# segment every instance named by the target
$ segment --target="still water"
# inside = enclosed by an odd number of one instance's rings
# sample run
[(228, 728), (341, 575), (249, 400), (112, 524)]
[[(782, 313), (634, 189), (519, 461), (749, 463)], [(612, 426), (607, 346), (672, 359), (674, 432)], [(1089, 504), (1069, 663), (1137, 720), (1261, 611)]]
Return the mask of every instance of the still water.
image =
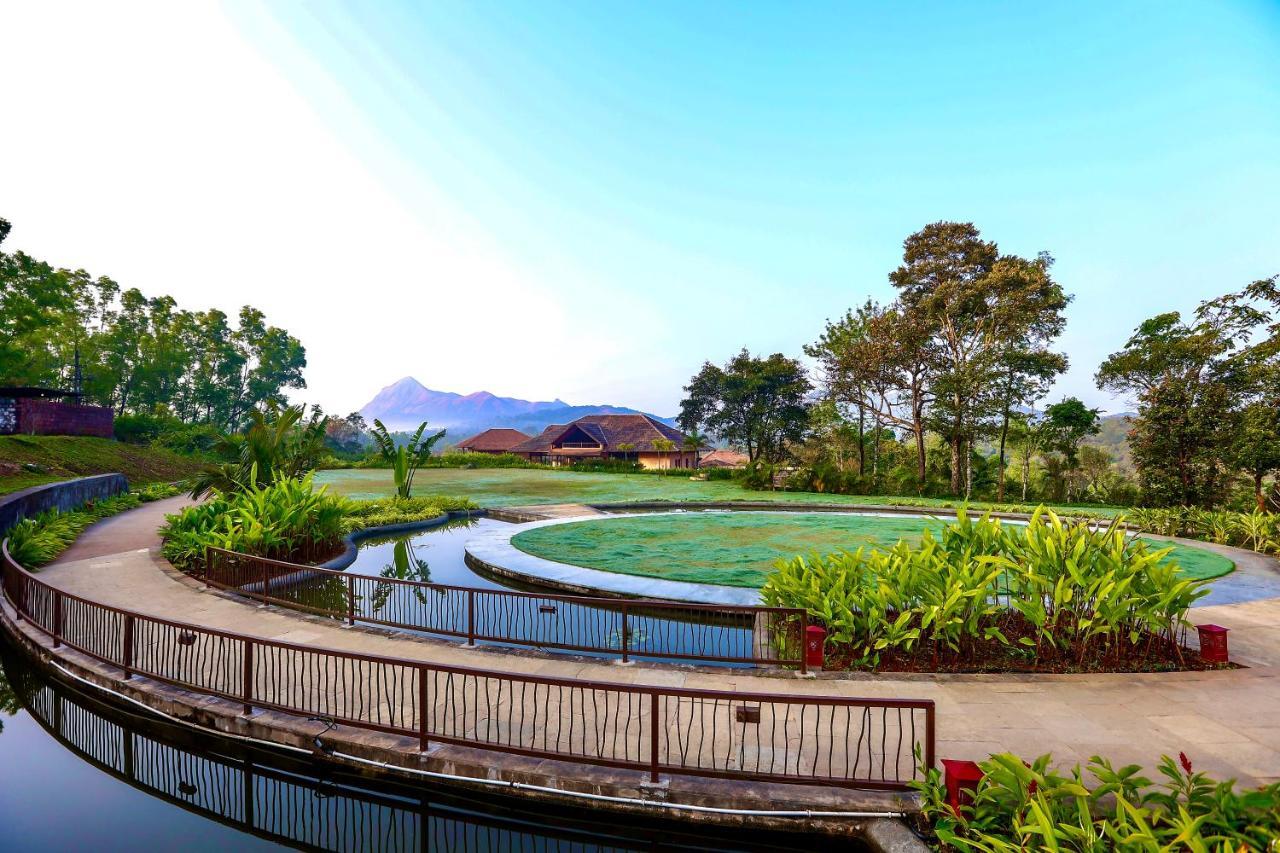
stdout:
[[(465, 542), (484, 532), (511, 526), (505, 522), (481, 517), (456, 519), (438, 528), (362, 541), (355, 562), (345, 571), (370, 576), (486, 589), (546, 592), (533, 586), (521, 586), (507, 578), (497, 579), (472, 569), (465, 561)], [(627, 640), (633, 656), (661, 662), (682, 662), (675, 658), (664, 657), (663, 653), (718, 655), (724, 657), (738, 657), (752, 650), (752, 636), (748, 621), (725, 619), (717, 623), (707, 621), (707, 612), (695, 609), (687, 613), (668, 611), (649, 613), (634, 619)], [(612, 626), (607, 647), (618, 651), (576, 653), (607, 658), (617, 657), (621, 648), (621, 626), (618, 610), (559, 602), (550, 614), (533, 623), (510, 618), (501, 601), (482, 596), (476, 604), (479, 611), (477, 620), (496, 623), (490, 635), (515, 636), (529, 641), (520, 645), (535, 645), (553, 635), (563, 642), (590, 646), (602, 638), (601, 625)], [(390, 613), (423, 613), (442, 604), (421, 591), (385, 586), (383, 599), (374, 598), (374, 607)], [(333, 595), (339, 598), (345, 593), (340, 579), (329, 579)], [(748, 665), (736, 662), (699, 661), (733, 668)], [(554, 629), (545, 620), (556, 621)]]
[(410, 850), (473, 851), (810, 850), (831, 845), (830, 839), (754, 832), (748, 835), (720, 830), (691, 833), (659, 820), (603, 822), (586, 810), (564, 809), (439, 787), (374, 782), (334, 770), (308, 756), (244, 746), (90, 696), (43, 677), (0, 638), (0, 849), (8, 851), (91, 850), (250, 850), (401, 851)]

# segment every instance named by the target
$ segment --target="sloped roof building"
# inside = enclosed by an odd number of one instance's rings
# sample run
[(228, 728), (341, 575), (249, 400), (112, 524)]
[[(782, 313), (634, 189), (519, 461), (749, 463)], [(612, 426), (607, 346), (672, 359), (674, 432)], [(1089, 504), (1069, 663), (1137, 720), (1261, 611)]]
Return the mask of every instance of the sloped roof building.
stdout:
[(517, 445), (530, 439), (530, 436), (516, 429), (502, 428), (491, 428), (467, 439), (457, 445), (457, 449), (466, 452), (497, 454), (508, 453)]
[(534, 461), (557, 465), (586, 460), (617, 460), (637, 462), (646, 468), (692, 468), (695, 464), (695, 452), (685, 445), (685, 436), (681, 431), (643, 414), (586, 415), (568, 424), (549, 426), (540, 434), (512, 448), (512, 452)]

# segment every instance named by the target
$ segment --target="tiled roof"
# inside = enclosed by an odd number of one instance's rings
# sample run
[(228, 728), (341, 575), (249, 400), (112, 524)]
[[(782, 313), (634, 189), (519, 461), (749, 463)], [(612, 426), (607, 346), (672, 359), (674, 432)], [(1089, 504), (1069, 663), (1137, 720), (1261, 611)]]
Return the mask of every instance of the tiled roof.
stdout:
[(506, 428), (490, 428), (458, 444), (459, 449), (483, 452), (507, 452), (517, 445), (527, 440), (531, 437), (518, 430)]
[(531, 453), (550, 452), (552, 445), (552, 441), (566, 429), (567, 425), (561, 424), (547, 426), (539, 435), (528, 439), (512, 447), (509, 452), (518, 453)]
[(527, 453), (547, 453), (552, 451), (555, 443), (572, 427), (576, 427), (602, 445), (607, 452), (617, 452), (620, 445), (632, 445), (629, 449), (635, 452), (651, 452), (655, 450), (654, 441), (665, 438), (674, 443), (674, 450), (683, 450), (684, 435), (680, 431), (661, 422), (641, 414), (618, 414), (614, 415), (588, 415), (578, 419), (571, 424), (550, 426), (541, 434), (512, 448), (512, 452)]

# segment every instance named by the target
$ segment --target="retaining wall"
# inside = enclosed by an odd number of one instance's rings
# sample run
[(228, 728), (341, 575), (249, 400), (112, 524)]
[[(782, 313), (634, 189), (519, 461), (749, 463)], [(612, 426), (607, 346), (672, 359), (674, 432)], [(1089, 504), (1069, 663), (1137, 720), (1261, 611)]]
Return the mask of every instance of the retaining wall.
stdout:
[(73, 510), (88, 501), (109, 498), (129, 490), (128, 481), (121, 473), (111, 473), (38, 486), (0, 497), (0, 537), (19, 521), (39, 514), (50, 509), (65, 511)]

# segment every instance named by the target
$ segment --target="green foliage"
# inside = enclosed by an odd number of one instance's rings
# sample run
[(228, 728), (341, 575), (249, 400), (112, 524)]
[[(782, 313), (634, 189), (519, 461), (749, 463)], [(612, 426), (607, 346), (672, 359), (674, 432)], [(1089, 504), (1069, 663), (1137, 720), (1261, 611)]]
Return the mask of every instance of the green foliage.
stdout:
[(211, 492), (229, 493), (261, 488), (281, 480), (295, 479), (315, 469), (324, 452), (325, 419), (315, 410), (309, 420), (304, 420), (304, 407), (300, 405), (280, 408), (271, 403), (264, 411), (255, 410), (249, 414), (249, 426), (244, 432), (227, 435), (214, 448), (219, 455), (235, 461), (211, 465), (193, 479), (191, 495), (198, 500)]
[(407, 498), (391, 498), (379, 500), (350, 502), (346, 514), (346, 527), (348, 531), (428, 520), (449, 512), (473, 511), (479, 509), (478, 505), (466, 498), (441, 495), (432, 495)]
[(765, 358), (753, 357), (745, 348), (722, 368), (707, 362), (684, 389), (687, 395), (681, 404), (680, 423), (687, 433), (703, 426), (709, 432), (733, 444), (743, 447), (751, 460), (780, 461), (786, 454), (788, 445), (802, 438), (807, 424), (808, 410), (806, 398), (812, 387), (801, 362), (776, 353)]
[[(307, 360), (301, 343), (282, 329), (268, 325), (262, 312), (244, 305), (233, 320), (220, 310), (194, 311), (180, 309), (170, 296), (149, 297), (136, 289), (124, 289), (108, 277), (93, 278), (82, 270), (59, 269), (20, 252), (0, 252), (0, 375), (11, 384), (61, 386), (69, 380), (76, 349), (80, 350), (85, 379), (86, 402), (109, 406), (118, 413), (151, 412), (162, 405), (185, 423), (209, 423), (220, 429), (239, 428), (247, 412), (281, 398), (284, 389), (306, 387), (301, 374)], [(9, 231), (5, 222), (0, 239)]]
[(411, 497), (413, 480), (417, 471), (430, 457), (434, 445), (445, 437), (446, 431), (442, 430), (424, 439), (423, 435), (428, 425), (426, 421), (422, 422), (407, 443), (397, 445), (381, 421), (375, 418), (372, 437), (379, 452), (392, 470), (398, 497), (407, 499)]
[(985, 852), (1030, 850), (1219, 851), (1271, 850), (1280, 834), (1280, 782), (1252, 790), (1237, 791), (1235, 781), (1216, 781), (1195, 769), (1184, 753), (1177, 760), (1163, 755), (1157, 768), (1163, 779), (1158, 786), (1134, 764), (1117, 768), (1100, 756), (1093, 756), (1086, 767), (1092, 783), (1077, 764), (1067, 775), (1052, 770), (1052, 757), (1044, 754), (1029, 764), (1013, 754), (1001, 753), (979, 763), (984, 773), (970, 805), (962, 805), (958, 815), (949, 807), (941, 773), (927, 767), (924, 781), (911, 783), (920, 792), (923, 814), (942, 849)]
[(1194, 507), (1170, 507), (1166, 508), (1141, 508), (1130, 511), (1126, 518), (1128, 522), (1144, 531), (1161, 535), (1189, 538), (1250, 549), (1256, 552), (1280, 554), (1280, 514), (1256, 511), (1246, 513), (1223, 510), (1205, 510)]
[(167, 412), (163, 411), (156, 413), (124, 414), (116, 417), (114, 423), (114, 435), (120, 441), (132, 444), (164, 447), (180, 453), (202, 455), (212, 453), (225, 436), (217, 427), (207, 423), (187, 423)]
[(157, 485), (146, 489), (141, 493), (124, 493), (108, 499), (87, 502), (76, 510), (65, 512), (50, 510), (37, 516), (20, 521), (7, 533), (9, 553), (19, 564), (31, 569), (46, 565), (72, 544), (83, 529), (97, 520), (137, 507), (142, 502), (176, 494), (176, 489)]
[(243, 489), (217, 493), (210, 499), (169, 516), (161, 532), (164, 539), (163, 553), (176, 567), (187, 568), (203, 558), (207, 547), (212, 546), (270, 558), (306, 560), (329, 555), (338, 547), (347, 528), (345, 517), (350, 510), (350, 501), (327, 493), (324, 488), (312, 490), (312, 476), (301, 479), (281, 478), (264, 487), (250, 481)]
[[(935, 661), (946, 659), (955, 662), (973, 659), (980, 643), (1024, 647), (1038, 659), (1080, 666), (1090, 663), (1118, 662), (1152, 643), (1165, 643), (1178, 655), (1176, 639), (1191, 603), (1208, 592), (1203, 583), (1181, 577), (1166, 550), (1150, 551), (1144, 543), (1127, 538), (1116, 521), (1102, 530), (1082, 521), (1064, 522), (1052, 512), (1040, 507), (1027, 525), (1004, 525), (988, 516), (974, 522), (964, 511), (935, 539), (927, 530), (918, 546), (901, 541), (887, 551), (860, 549), (852, 553), (800, 556), (781, 562), (762, 588), (762, 600), (772, 606), (803, 607), (828, 630), (828, 643), (851, 648), (857, 665), (874, 667), (884, 649), (912, 652), (917, 643), (925, 644)], [(1020, 631), (1016, 643), (1008, 637), (1015, 627)]]

